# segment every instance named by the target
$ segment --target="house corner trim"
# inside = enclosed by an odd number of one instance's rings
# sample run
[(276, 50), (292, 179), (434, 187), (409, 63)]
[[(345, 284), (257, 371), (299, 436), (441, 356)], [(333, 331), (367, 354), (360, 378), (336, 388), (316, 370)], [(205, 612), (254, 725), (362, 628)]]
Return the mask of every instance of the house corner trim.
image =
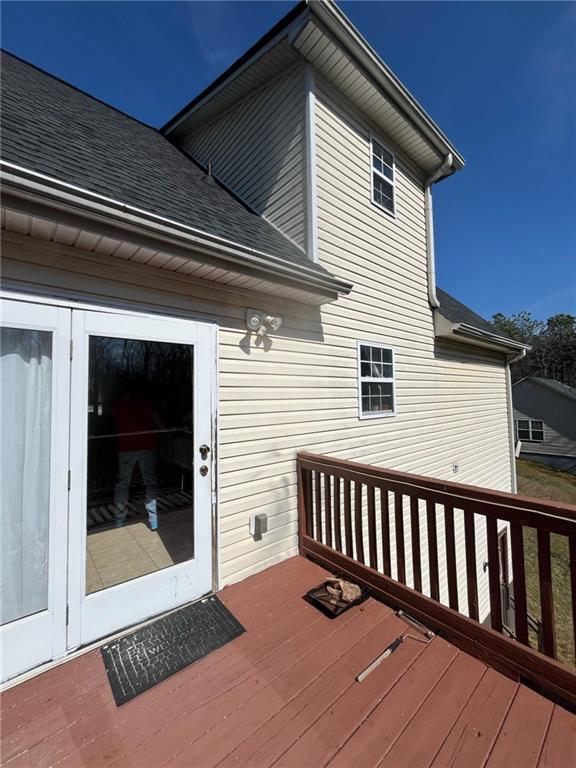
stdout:
[(316, 137), (316, 113), (315, 73), (312, 65), (306, 63), (304, 74), (306, 105), (305, 127), (306, 147), (306, 234), (307, 254), (311, 261), (319, 262), (318, 251), (317, 202)]

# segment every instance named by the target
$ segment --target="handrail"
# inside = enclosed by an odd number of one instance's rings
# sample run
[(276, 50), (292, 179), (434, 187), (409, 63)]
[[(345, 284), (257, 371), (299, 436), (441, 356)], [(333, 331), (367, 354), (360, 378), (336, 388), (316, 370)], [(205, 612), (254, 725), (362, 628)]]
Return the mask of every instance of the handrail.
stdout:
[[(550, 537), (553, 533), (568, 539), (570, 578), (573, 598), (572, 623), (576, 645), (576, 506), (541, 500), (302, 452), (297, 456), (300, 553), (355, 579), (397, 607), (413, 615), (461, 647), (514, 676), (528, 681), (576, 708), (576, 673), (556, 660), (556, 630), (553, 601)], [(542, 653), (530, 647), (524, 544), (524, 529), (536, 530), (540, 596)], [(508, 559), (508, 547), (501, 538), (504, 522), (509, 533), (515, 600), (502, 600), (502, 558)], [(513, 604), (516, 641), (506, 635), (509, 631), (506, 610)], [(478, 565), (484, 561), (488, 567), (487, 581)], [(489, 611), (490, 628), (483, 624)], [(467, 616), (461, 609), (465, 602)]]

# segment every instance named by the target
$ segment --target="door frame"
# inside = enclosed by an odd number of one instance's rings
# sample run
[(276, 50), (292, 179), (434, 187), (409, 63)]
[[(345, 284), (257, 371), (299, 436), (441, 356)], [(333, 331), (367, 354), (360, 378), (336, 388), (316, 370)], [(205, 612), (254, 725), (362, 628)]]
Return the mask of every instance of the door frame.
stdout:
[(70, 314), (67, 309), (55, 306), (36, 305), (20, 296), (2, 293), (0, 297), (2, 304), (2, 326), (52, 332), (51, 428), (50, 447), (48, 563), (48, 592), (46, 609), (13, 621), (0, 628), (0, 643), (2, 652), (1, 679), (6, 680), (15, 677), (33, 667), (64, 655), (66, 651), (67, 543), (68, 494), (67, 474), (69, 462)]
[[(211, 340), (210, 374), (211, 424), (211, 508), (210, 512), (211, 550), (207, 553), (211, 560), (211, 589), (216, 592), (220, 586), (220, 560), (218, 506), (219, 470), (219, 370), (218, 360), (219, 338), (219, 326), (213, 317), (201, 312), (170, 304), (170, 296), (166, 295), (166, 304), (149, 304), (145, 302), (118, 301), (114, 296), (99, 296), (93, 303), (86, 294), (75, 300), (76, 294), (66, 289), (52, 296), (48, 288), (41, 294), (28, 291), (28, 286), (10, 284), (0, 289), (0, 299), (34, 305), (47, 306), (69, 310), (83, 310), (91, 312), (111, 313), (120, 316), (131, 316), (188, 321), (200, 324), (206, 328)], [(61, 623), (63, 630), (62, 639), (55, 644), (51, 659), (55, 660), (63, 657), (81, 646), (72, 643), (72, 638), (66, 639), (68, 605), (67, 582), (70, 574), (66, 575), (65, 599), (60, 609)], [(66, 511), (65, 528), (67, 532), (70, 513), (70, 496), (66, 484), (70, 458), (68, 450), (66, 456), (65, 480), (62, 487), (66, 493), (61, 507)], [(67, 311), (68, 321), (68, 337), (66, 353), (67, 373), (67, 386), (70, 386), (70, 325), (71, 313)], [(29, 670), (49, 659), (43, 659), (27, 664), (22, 672)], [(69, 436), (69, 417), (63, 426)], [(67, 559), (68, 540), (66, 538), (66, 552), (63, 556), (63, 562)], [(120, 634), (128, 628), (122, 628), (113, 634)], [(69, 403), (70, 395), (69, 388), (65, 393)]]
[[(71, 479), (69, 500), (68, 603), (69, 608), (68, 649), (72, 650), (183, 604), (212, 591), (213, 528), (212, 517), (214, 502), (216, 463), (214, 459), (215, 411), (213, 364), (216, 356), (215, 327), (191, 319), (132, 312), (117, 313), (108, 309), (81, 309), (73, 313), (72, 331), (73, 349), (71, 396)], [(85, 594), (87, 441), (87, 425), (88, 339), (90, 334), (194, 344), (194, 401), (195, 451), (202, 442), (211, 446), (208, 462), (209, 474), (204, 480), (195, 474), (194, 555), (192, 559), (90, 594)], [(195, 467), (200, 463), (195, 455)]]

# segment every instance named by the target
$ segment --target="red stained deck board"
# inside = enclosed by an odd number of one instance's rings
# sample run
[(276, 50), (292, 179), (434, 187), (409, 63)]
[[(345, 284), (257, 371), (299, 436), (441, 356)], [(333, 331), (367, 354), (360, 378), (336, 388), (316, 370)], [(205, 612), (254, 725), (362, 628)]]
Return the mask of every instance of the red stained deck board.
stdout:
[[(297, 765), (313, 765), (319, 768), (327, 763), (356, 731), (359, 726), (396, 684), (400, 680), (405, 678), (406, 674), (410, 675), (412, 662), (417, 658), (420, 663), (428, 649), (424, 644), (413, 641), (406, 641), (361, 683), (353, 681), (349, 688), (327, 708), (317, 720), (313, 722), (303, 736), (284, 753), (275, 765), (290, 768)], [(390, 642), (406, 631), (406, 624), (398, 619), (398, 626), (393, 636), (385, 638), (374, 656), (366, 659), (359, 672), (384, 650)], [(437, 678), (444, 668), (442, 664), (435, 672)], [(446, 645), (447, 656), (456, 652)]]
[[(337, 663), (325, 671), (305, 688), (297, 699), (290, 701), (278, 712), (265, 722), (247, 739), (232, 751), (221, 764), (221, 768), (229, 768), (233, 766), (250, 765), (262, 767), (270, 765), (277, 759), (328, 710), (332, 703), (338, 700), (355, 682), (356, 675), (364, 669), (369, 661), (375, 658), (389, 642), (395, 639), (404, 627), (395, 616), (391, 616), (383, 622), (379, 624), (356, 644), (343, 653)], [(396, 660), (395, 669), (397, 675), (401, 675), (407, 663), (406, 657)]]
[(383, 768), (401, 765), (408, 765), (412, 768), (428, 768), (438, 750), (479, 683), (486, 670), (486, 666), (467, 654), (459, 653), (454, 662), (445, 672), (403, 732), (380, 763)]
[(456, 659), (459, 651), (439, 638), (435, 638), (426, 646), (413, 641), (405, 647), (420, 649), (420, 654), (415, 662), (381, 701), (372, 710), (363, 722), (359, 723), (330, 764), (342, 768), (367, 768), (378, 765), (385, 754), (411, 720), (418, 709)]
[(548, 732), (550, 721), (554, 706), (549, 700), (545, 699), (526, 687), (520, 686), (504, 722), (496, 739), (494, 746), (486, 763), (486, 768), (500, 768), (504, 766), (519, 766), (519, 768), (532, 768), (537, 765)]
[(483, 765), (488, 757), (517, 691), (519, 684), (489, 668), (486, 672), (452, 728), (432, 763), (433, 768), (466, 768), (477, 765)]
[(573, 768), (576, 764), (576, 718), (561, 707), (555, 706), (553, 711), (545, 741), (543, 746), (537, 768)]
[[(575, 764), (576, 717), (531, 691), (488, 669), (476, 687), (466, 670), (483, 666), (438, 637), (428, 645), (406, 642), (363, 683), (355, 683), (355, 676), (407, 627), (387, 607), (370, 600), (332, 622), (301, 599), (304, 592), (324, 579), (326, 571), (300, 558), (294, 558), (223, 590), (219, 596), (248, 630), (245, 634), (118, 709), (115, 705), (98, 649), (6, 691), (2, 697), (1, 759), (8, 768), (39, 768), (56, 765), (60, 768), (147, 768), (265, 766), (275, 763), (306, 768), (313, 765), (386, 765), (387, 754), (413, 765), (500, 766), (559, 768)], [(449, 677), (456, 664), (463, 664), (463, 674)], [(311, 746), (303, 752), (300, 743)]]
[(203, 765), (209, 762), (218, 762), (226, 757), (234, 747), (250, 737), (265, 721), (301, 694), (304, 688), (329, 669), (328, 675), (338, 674), (338, 661), (345, 652), (364, 636), (372, 630), (372, 634), (382, 632), (384, 623), (393, 613), (383, 605), (372, 600), (358, 609), (353, 609), (355, 613), (347, 622), (331, 622), (333, 631), (323, 644), (317, 646), (274, 680), (264, 689), (202, 736), (184, 747), (176, 759), (167, 764), (172, 768), (190, 765)]

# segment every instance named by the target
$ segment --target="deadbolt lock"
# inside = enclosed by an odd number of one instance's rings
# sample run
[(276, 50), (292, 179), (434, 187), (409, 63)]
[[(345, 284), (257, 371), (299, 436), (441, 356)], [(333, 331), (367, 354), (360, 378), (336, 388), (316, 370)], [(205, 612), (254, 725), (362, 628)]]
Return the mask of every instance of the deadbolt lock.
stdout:
[(208, 471), (208, 467), (206, 465), (202, 465), (199, 470), (200, 473), (203, 477), (207, 475), (209, 470)]
[(201, 457), (203, 461), (207, 461), (206, 460), (210, 451), (210, 447), (204, 444), (200, 446), (199, 450)]

